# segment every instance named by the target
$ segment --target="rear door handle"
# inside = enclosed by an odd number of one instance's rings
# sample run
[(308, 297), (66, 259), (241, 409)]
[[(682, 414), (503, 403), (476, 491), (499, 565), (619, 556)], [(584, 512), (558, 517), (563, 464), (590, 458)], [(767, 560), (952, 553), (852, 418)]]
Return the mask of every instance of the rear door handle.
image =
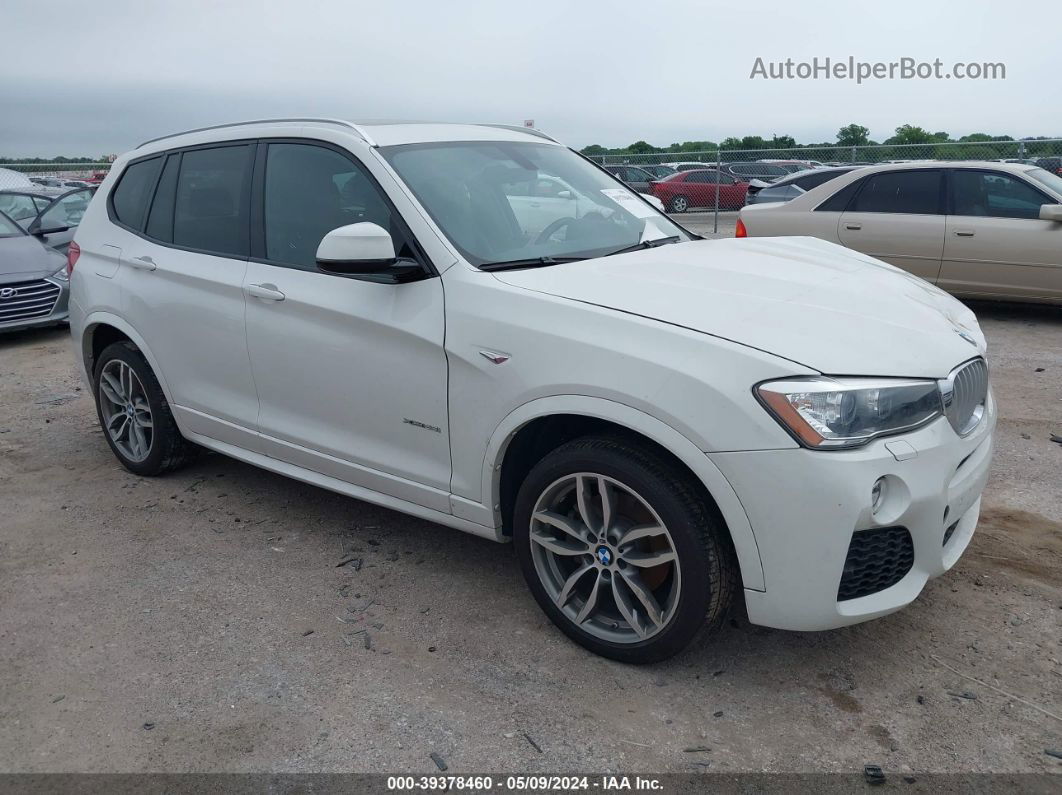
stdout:
[(975, 234), (974, 230), (962, 229), (960, 230), (955, 230), (955, 235), (962, 237), (973, 237)]
[(846, 223), (845, 226), (846, 229), (856, 231), (861, 230), (862, 225), (858, 223)]
[(246, 286), (246, 292), (250, 295), (264, 300), (281, 301), (285, 299), (285, 294), (279, 290), (272, 284), (251, 284)]
[(128, 262), (133, 268), (146, 271), (154, 271), (157, 269), (157, 265), (150, 256), (142, 256), (129, 259)]

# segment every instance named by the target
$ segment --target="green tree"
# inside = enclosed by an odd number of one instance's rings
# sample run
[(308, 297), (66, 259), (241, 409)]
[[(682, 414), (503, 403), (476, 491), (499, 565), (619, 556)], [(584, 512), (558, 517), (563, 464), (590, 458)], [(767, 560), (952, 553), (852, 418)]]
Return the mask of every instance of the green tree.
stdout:
[(626, 151), (635, 154), (648, 154), (658, 152), (657, 148), (648, 143), (643, 140), (640, 140), (626, 147)]
[(584, 155), (590, 157), (608, 154), (609, 150), (601, 145), (595, 144), (586, 146), (579, 151)]
[[(887, 139), (884, 143), (890, 145), (928, 144), (937, 142), (941, 140), (931, 133), (920, 127), (905, 124), (896, 128), (895, 135)], [(947, 140), (946, 133), (944, 140)]]
[(837, 144), (840, 146), (864, 146), (869, 144), (869, 130), (867, 127), (853, 123), (839, 129), (837, 136)]

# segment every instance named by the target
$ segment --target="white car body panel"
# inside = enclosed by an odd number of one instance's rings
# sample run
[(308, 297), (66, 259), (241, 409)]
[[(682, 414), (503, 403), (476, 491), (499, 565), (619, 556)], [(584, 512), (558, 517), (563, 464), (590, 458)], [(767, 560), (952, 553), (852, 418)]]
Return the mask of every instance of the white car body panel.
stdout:
[[(373, 145), (459, 140), (527, 141), (528, 132), (471, 125), (386, 124), (361, 127), (273, 122), (192, 133), (150, 144), (132, 156), (200, 143), (275, 137), (322, 140), (347, 149), (375, 177), (440, 275), (407, 284), (385, 285), (308, 271), (197, 254), (149, 241), (108, 221), (105, 199), (130, 156), (119, 158), (77, 231), (82, 256), (72, 276), (71, 325), (79, 364), (91, 367), (91, 333), (100, 323), (118, 329), (138, 345), (157, 376), (183, 434), (199, 444), (275, 472), (496, 540), (507, 540), (499, 505), (501, 468), (514, 435), (536, 419), (564, 414), (608, 420), (658, 444), (684, 463), (711, 494), (731, 535), (753, 621), (793, 629), (823, 629), (895, 610), (915, 597), (927, 578), (949, 568), (970, 540), (990, 456), (994, 408), (971, 436), (961, 440), (943, 418), (906, 436), (916, 454), (900, 461), (881, 439), (859, 450), (826, 452), (803, 449), (759, 404), (751, 389), (764, 380), (820, 374), (942, 378), (986, 348), (973, 313), (938, 289), (868, 256), (816, 239), (696, 241), (543, 268), (486, 273), (465, 261)], [(866, 525), (865, 505), (876, 473), (886, 471), (915, 484), (904, 516), (926, 557), (900, 584), (858, 602), (837, 603), (836, 584), (848, 537)], [(945, 505), (963, 513), (960, 533), (940, 552), (939, 517)], [(837, 235), (838, 214), (822, 213), (823, 235)], [(281, 301), (247, 294), (256, 284), (284, 294)], [(155, 270), (133, 267), (130, 258), (151, 256)], [(747, 207), (750, 216), (777, 205)]]

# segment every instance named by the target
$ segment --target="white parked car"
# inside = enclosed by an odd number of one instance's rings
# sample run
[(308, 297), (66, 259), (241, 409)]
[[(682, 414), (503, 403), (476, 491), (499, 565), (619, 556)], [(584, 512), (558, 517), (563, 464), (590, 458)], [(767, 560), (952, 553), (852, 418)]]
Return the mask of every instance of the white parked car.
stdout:
[(841, 244), (893, 264), (963, 298), (1000, 299), (1062, 304), (1062, 178), (1041, 168), (1026, 165), (959, 161), (946, 163), (889, 165), (859, 169), (831, 180), (784, 204), (760, 204), (746, 207), (739, 216), (738, 236), (771, 237), (783, 235), (810, 235)]
[[(118, 160), (85, 214), (68, 258), (72, 274), (71, 322), (77, 359), (94, 393), (105, 439), (126, 469), (155, 476), (190, 460), (198, 445), (301, 480), (498, 541), (512, 541), (533, 597), (565, 634), (597, 653), (634, 663), (664, 659), (722, 620), (740, 588), (752, 622), (795, 630), (823, 630), (881, 616), (912, 602), (926, 582), (953, 566), (972, 538), (988, 470), (996, 415), (984, 359), (985, 341), (971, 312), (941, 291), (883, 263), (819, 240), (700, 241), (601, 169), (537, 131), (474, 125), (353, 123), (306, 119), (248, 123), (185, 133), (147, 143)], [(534, 184), (551, 199), (533, 208)]]

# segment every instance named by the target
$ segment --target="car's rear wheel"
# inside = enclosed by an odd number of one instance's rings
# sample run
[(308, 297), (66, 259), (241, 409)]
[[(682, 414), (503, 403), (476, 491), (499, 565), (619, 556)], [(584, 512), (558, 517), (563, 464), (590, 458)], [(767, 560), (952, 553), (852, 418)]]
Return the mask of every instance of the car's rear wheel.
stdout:
[(689, 201), (687, 197), (679, 195), (672, 198), (669, 203), (669, 211), (675, 213), (683, 213), (689, 211)]
[(514, 515), (514, 541), (523, 574), (538, 603), (559, 628), (581, 645), (604, 656), (631, 663), (658, 662), (686, 647), (698, 632), (718, 626), (730, 603), (735, 581), (735, 564), (725, 532), (688, 474), (661, 456), (623, 438), (587, 437), (565, 444), (548, 455), (533, 468), (519, 490)]
[(100, 354), (94, 369), (94, 389), (99, 420), (108, 444), (122, 465), (135, 474), (149, 476), (161, 474), (181, 466), (194, 457), (197, 448), (181, 436), (165, 396), (146, 359), (131, 342), (119, 342), (109, 346)]

